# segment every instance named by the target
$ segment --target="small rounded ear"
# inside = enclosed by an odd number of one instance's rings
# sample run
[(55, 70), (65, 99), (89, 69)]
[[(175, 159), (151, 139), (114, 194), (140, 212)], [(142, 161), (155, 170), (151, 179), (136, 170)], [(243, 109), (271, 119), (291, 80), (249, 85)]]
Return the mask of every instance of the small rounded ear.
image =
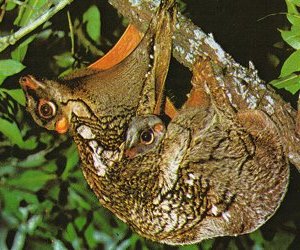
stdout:
[(62, 134), (67, 132), (69, 128), (69, 124), (67, 119), (66, 117), (62, 117), (56, 121), (55, 125), (55, 129), (58, 133)]

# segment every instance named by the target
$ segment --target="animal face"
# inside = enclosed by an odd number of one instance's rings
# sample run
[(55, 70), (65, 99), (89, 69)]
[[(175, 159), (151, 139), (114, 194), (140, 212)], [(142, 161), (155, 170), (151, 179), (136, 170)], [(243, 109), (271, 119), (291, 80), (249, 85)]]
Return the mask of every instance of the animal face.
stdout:
[(39, 80), (34, 77), (29, 75), (21, 78), (20, 83), (22, 87), (26, 94), (27, 102), (27, 110), (31, 113), (33, 118), (37, 124), (50, 130), (55, 130), (60, 133), (65, 133), (68, 129), (69, 125), (69, 121), (67, 116), (65, 112), (65, 108), (63, 102), (62, 93), (58, 91), (60, 89), (58, 83), (53, 81), (43, 80)]
[(165, 126), (163, 122), (159, 117), (153, 115), (144, 116), (134, 117), (130, 123), (126, 134), (125, 151), (125, 155), (129, 158), (133, 158), (137, 156), (145, 154), (156, 149), (161, 142), (165, 134), (166, 130)]

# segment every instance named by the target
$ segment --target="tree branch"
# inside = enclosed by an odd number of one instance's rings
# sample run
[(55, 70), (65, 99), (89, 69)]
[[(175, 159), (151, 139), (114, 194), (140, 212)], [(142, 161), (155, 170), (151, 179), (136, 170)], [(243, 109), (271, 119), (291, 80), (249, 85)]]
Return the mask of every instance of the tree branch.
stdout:
[[(178, 12), (176, 30), (175, 28), (173, 43), (173, 56), (181, 63), (191, 69), (197, 57), (209, 57), (222, 65), (231, 64), (234, 62), (230, 56), (224, 52), (222, 48), (215, 42), (212, 36), (206, 34), (198, 27), (180, 13)], [(145, 31), (152, 17), (160, 3), (160, 0), (151, 1), (145, 0), (109, 0), (110, 4), (116, 8), (124, 16), (137, 26), (141, 31)]]
[(47, 11), (42, 15), (33, 21), (28, 25), (19, 29), (19, 30), (14, 33), (13, 34), (2, 37), (0, 37), (0, 53), (4, 50), (9, 46), (14, 44), (19, 40), (34, 30), (39, 26), (46, 22), (48, 20), (58, 12), (63, 9), (66, 5), (70, 4), (73, 0), (60, 0), (62, 1), (57, 1), (57, 4), (55, 5)]
[[(249, 68), (246, 68), (237, 63), (232, 57), (223, 50), (219, 44), (215, 42), (212, 34), (206, 34), (190, 20), (178, 12), (177, 21), (173, 37), (173, 55), (178, 61), (191, 70), (196, 60), (200, 57), (205, 58), (209, 58), (214, 65), (215, 63), (216, 70), (220, 72), (221, 81), (227, 80), (231, 82), (231, 88), (241, 89), (245, 83), (248, 84), (258, 91), (265, 89), (263, 82), (258, 76), (253, 64), (249, 61)], [(114, 7), (124, 16), (139, 29), (144, 32), (147, 28), (152, 16), (156, 13), (157, 8), (160, 4), (160, 0), (151, 1), (147, 0), (109, 0), (110, 4)], [(259, 97), (253, 95), (250, 97), (246, 96), (245, 98), (249, 98), (249, 108), (256, 108), (259, 104)], [(219, 85), (224, 85), (224, 82)]]
[[(244, 67), (239, 64), (228, 54), (223, 50), (219, 44), (215, 42), (212, 34), (205, 34), (202, 29), (193, 24), (192, 21), (185, 17), (179, 12), (177, 16), (177, 21), (173, 37), (173, 56), (182, 64), (192, 70), (194, 64), (200, 56), (202, 59), (209, 58), (215, 69), (219, 81), (219, 85), (223, 87), (228, 83), (227, 89), (236, 89), (237, 95), (243, 96), (247, 101), (248, 108), (253, 109), (259, 106), (260, 102), (260, 96), (259, 92), (264, 92), (266, 88), (264, 83), (258, 76), (257, 71), (252, 63), (249, 61), (249, 68)], [(110, 4), (117, 8), (120, 13), (127, 18), (137, 27), (142, 31), (146, 30), (150, 21), (152, 16), (156, 13), (156, 9), (160, 4), (160, 0), (151, 1), (147, 0), (109, 0)], [(250, 87), (252, 91), (247, 91)], [(244, 87), (246, 83), (247, 88)]]

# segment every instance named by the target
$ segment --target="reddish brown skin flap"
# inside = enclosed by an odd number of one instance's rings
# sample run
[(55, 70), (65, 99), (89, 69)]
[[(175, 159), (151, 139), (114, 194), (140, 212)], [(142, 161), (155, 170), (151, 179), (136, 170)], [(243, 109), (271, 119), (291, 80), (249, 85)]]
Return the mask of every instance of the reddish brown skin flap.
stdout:
[(110, 68), (121, 62), (123, 60), (135, 49), (142, 39), (143, 36), (135, 26), (131, 25), (129, 25), (122, 36), (114, 47), (106, 54), (101, 58), (87, 67), (100, 70), (105, 70)]

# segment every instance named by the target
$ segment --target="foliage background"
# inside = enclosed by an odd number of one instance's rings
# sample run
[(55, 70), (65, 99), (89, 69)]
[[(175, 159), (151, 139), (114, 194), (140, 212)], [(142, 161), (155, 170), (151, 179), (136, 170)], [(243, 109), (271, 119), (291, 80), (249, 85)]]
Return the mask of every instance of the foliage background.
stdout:
[[(282, 205), (275, 215), (259, 230), (251, 234), (237, 237), (227, 237), (206, 241), (201, 244), (182, 247), (173, 247), (161, 245), (145, 240), (134, 233), (123, 223), (118, 220), (108, 211), (101, 207), (83, 178), (80, 170), (76, 148), (69, 137), (57, 135), (36, 126), (24, 107), (24, 96), (18, 85), (18, 79), (21, 75), (30, 74), (52, 78), (65, 74), (75, 68), (83, 67), (103, 55), (118, 39), (127, 23), (105, 0), (78, 0), (13, 45), (0, 53), (0, 249), (139, 249), (177, 249), (184, 250), (209, 249), (300, 249), (300, 211), (298, 206), (300, 194), (299, 174), (293, 168), (289, 190)], [(207, 32), (212, 32), (224, 49), (243, 65), (247, 65), (249, 60), (253, 61), (258, 69), (262, 78), (272, 82), (277, 88), (284, 89), (278, 92), (296, 107), (296, 93), (299, 89), (300, 53), (300, 17), (298, 12), (299, 0), (209, 0), (191, 0), (178, 2), (182, 11)], [(32, 20), (60, 1), (54, 0), (0, 0), (0, 38), (28, 25)], [(172, 83), (169, 92), (173, 96), (188, 83), (192, 74), (173, 60), (168, 81)]]

